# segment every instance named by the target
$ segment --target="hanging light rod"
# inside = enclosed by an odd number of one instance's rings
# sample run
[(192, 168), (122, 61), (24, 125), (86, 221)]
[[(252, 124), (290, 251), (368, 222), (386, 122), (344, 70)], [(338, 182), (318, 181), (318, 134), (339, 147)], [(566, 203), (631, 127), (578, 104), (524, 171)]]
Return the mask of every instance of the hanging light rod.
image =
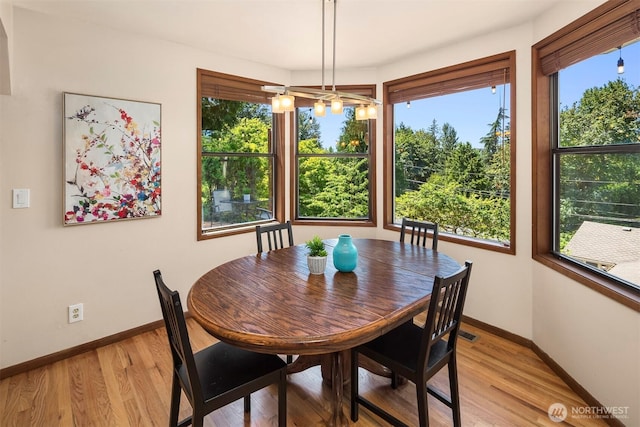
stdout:
[[(324, 102), (329, 102), (331, 113), (342, 114), (343, 105), (356, 105), (356, 120), (377, 119), (377, 106), (383, 103), (374, 98), (351, 93), (336, 91), (335, 86), (335, 57), (336, 35), (336, 6), (337, 0), (320, 0), (322, 4), (322, 89), (290, 86), (262, 86), (263, 91), (277, 94), (272, 99), (272, 113), (281, 113), (295, 110), (295, 97), (317, 100), (314, 104), (314, 111), (316, 116), (321, 117), (325, 115), (327, 105)], [(325, 71), (324, 61), (325, 57), (325, 1), (333, 2), (333, 41), (332, 90), (325, 89), (324, 75)]]

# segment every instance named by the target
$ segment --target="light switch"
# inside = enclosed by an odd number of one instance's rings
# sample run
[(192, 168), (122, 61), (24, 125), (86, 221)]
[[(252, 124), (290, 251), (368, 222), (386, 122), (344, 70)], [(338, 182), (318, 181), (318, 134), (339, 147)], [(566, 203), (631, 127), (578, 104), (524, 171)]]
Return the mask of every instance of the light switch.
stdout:
[(13, 189), (13, 208), (28, 208), (30, 205), (30, 189)]

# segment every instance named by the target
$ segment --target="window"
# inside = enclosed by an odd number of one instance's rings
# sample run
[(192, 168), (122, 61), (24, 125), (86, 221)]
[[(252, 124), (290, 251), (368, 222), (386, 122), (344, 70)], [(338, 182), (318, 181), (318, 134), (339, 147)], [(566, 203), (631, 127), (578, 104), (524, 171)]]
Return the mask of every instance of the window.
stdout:
[[(533, 47), (534, 73), (534, 135), (533, 177), (534, 259), (639, 311), (640, 279), (640, 78), (638, 73), (640, 52), (636, 29), (640, 27), (640, 12), (637, 1), (617, 1), (606, 3)], [(626, 69), (623, 74), (617, 74), (617, 61), (626, 55)]]
[(198, 240), (254, 230), (255, 224), (281, 218), (284, 209), (282, 199), (282, 168), (278, 157), (283, 143), (279, 129), (283, 128), (282, 118), (277, 119), (271, 112), (271, 103), (261, 86), (269, 83), (198, 69), (197, 73), (198, 85), (198, 152), (200, 157), (198, 167)]
[[(294, 222), (321, 222), (342, 223), (353, 225), (374, 226), (375, 210), (375, 165), (374, 160), (375, 120), (355, 120), (355, 106), (345, 106), (342, 114), (334, 114), (328, 111), (324, 117), (314, 117), (312, 100), (296, 98), (296, 141), (292, 170), (294, 174), (295, 191), (292, 200)], [(361, 86), (337, 87), (338, 91), (348, 92), (366, 96), (375, 96), (375, 86)]]
[(515, 158), (515, 51), (502, 54), (385, 83), (384, 135), (389, 139), (385, 148), (385, 228), (397, 229), (403, 217), (439, 223), (442, 239), (508, 253), (515, 253), (515, 196), (511, 191), (515, 186), (514, 162)]

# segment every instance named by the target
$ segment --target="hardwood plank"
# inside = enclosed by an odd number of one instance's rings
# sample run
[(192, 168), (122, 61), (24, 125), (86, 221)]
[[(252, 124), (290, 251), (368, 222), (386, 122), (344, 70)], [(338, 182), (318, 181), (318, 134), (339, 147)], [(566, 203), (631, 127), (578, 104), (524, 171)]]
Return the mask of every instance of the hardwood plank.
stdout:
[(63, 360), (53, 363), (50, 367), (52, 380), (49, 390), (50, 396), (55, 396), (55, 398), (46, 399), (44, 403), (49, 409), (49, 413), (53, 415), (46, 420), (53, 426), (57, 425), (61, 427), (73, 425), (72, 403), (70, 383), (70, 377), (68, 373), (68, 360)]
[(75, 425), (97, 425), (112, 426), (116, 425), (110, 400), (108, 395), (101, 365), (98, 357), (96, 351), (91, 351), (71, 358), (68, 365), (68, 370), (71, 380), (71, 398), (73, 418)]
[[(130, 419), (135, 420), (140, 418), (139, 412), (136, 411), (130, 414), (126, 410), (127, 407), (126, 402), (132, 399), (132, 392), (126, 377), (125, 367), (121, 361), (120, 354), (120, 346), (116, 344), (97, 349), (98, 358), (104, 375), (107, 393), (114, 409), (114, 417), (118, 426), (131, 426)], [(134, 410), (135, 406), (131, 405)]]
[[(0, 380), (0, 425), (21, 427), (32, 426), (148, 426), (167, 425), (171, 379), (171, 358), (165, 332), (163, 328), (143, 333), (58, 362)], [(530, 349), (465, 323), (462, 328), (480, 337), (474, 342), (458, 341), (458, 361), (463, 426), (559, 426), (546, 415), (549, 405), (558, 401), (570, 407), (589, 406), (581, 399)], [(323, 384), (319, 366), (288, 376), (288, 426), (317, 426), (329, 417), (331, 390)], [(224, 427), (232, 425), (261, 426), (276, 426), (277, 412), (277, 387), (269, 387), (252, 395), (252, 413), (245, 415), (241, 400), (206, 416), (205, 427)], [(360, 369), (360, 391), (373, 400), (393, 409), (397, 416), (412, 425), (417, 423), (414, 384), (408, 383), (395, 390), (391, 389), (389, 380)], [(450, 426), (452, 421), (449, 409), (429, 396), (430, 426)], [(216, 341), (192, 319), (187, 319), (194, 352)], [(578, 427), (605, 426), (605, 420), (594, 418), (581, 419), (568, 417), (564, 424)], [(375, 427), (388, 425), (362, 407), (358, 426)], [(429, 384), (448, 392), (448, 377), (443, 370)], [(191, 408), (183, 395), (180, 414), (183, 418), (191, 413)], [(343, 410), (348, 413), (348, 399)], [(348, 384), (344, 392), (348, 397)]]

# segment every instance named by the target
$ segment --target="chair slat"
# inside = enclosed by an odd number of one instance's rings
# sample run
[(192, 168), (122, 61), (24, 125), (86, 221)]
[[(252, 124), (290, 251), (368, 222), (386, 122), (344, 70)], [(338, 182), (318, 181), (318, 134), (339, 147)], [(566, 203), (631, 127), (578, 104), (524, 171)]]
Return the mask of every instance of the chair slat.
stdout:
[[(359, 354), (364, 355), (390, 369), (394, 380), (392, 386), (397, 384), (396, 377), (400, 375), (415, 383), (418, 406), (419, 426), (424, 427), (429, 425), (427, 393), (432, 395), (452, 409), (453, 421), (454, 426), (461, 426), (460, 409), (455, 351), (458, 334), (471, 271), (472, 263), (468, 261), (459, 271), (449, 276), (435, 277), (425, 325), (423, 329), (410, 322), (404, 323), (372, 341), (352, 349), (351, 356), (351, 420), (355, 422), (359, 419), (358, 406), (362, 405), (393, 425), (402, 426), (407, 425), (379, 406), (359, 394), (358, 376)], [(448, 397), (428, 384), (428, 380), (443, 368), (448, 366), (450, 391)]]
[[(237, 348), (223, 342), (216, 343), (194, 354), (191, 347), (183, 309), (178, 292), (172, 291), (165, 285), (160, 270), (155, 270), (154, 276), (173, 360), (173, 374), (169, 423), (171, 427), (191, 425), (202, 427), (204, 416), (240, 398), (244, 400), (245, 413), (250, 411), (250, 394), (271, 384), (278, 384), (278, 426), (286, 427), (286, 364), (278, 356), (256, 353)], [(193, 411), (192, 416), (178, 422), (181, 393), (186, 395)], [(223, 367), (223, 361), (234, 360), (242, 361), (241, 366), (237, 366), (239, 362)], [(238, 385), (238, 373), (246, 380), (243, 384)]]
[[(266, 236), (267, 243), (269, 251), (281, 249), (288, 246), (293, 246), (293, 235), (290, 221), (286, 221), (288, 222), (265, 225), (256, 225), (256, 236), (258, 253), (263, 252), (263, 236)], [(287, 239), (286, 241), (288, 245), (285, 245), (285, 241), (283, 231), (287, 232)]]
[(410, 244), (426, 247), (427, 239), (432, 238), (432, 249), (437, 251), (438, 237), (438, 224), (433, 222), (421, 221), (404, 218), (402, 220), (400, 238), (400, 242), (404, 242), (408, 229), (410, 232)]

